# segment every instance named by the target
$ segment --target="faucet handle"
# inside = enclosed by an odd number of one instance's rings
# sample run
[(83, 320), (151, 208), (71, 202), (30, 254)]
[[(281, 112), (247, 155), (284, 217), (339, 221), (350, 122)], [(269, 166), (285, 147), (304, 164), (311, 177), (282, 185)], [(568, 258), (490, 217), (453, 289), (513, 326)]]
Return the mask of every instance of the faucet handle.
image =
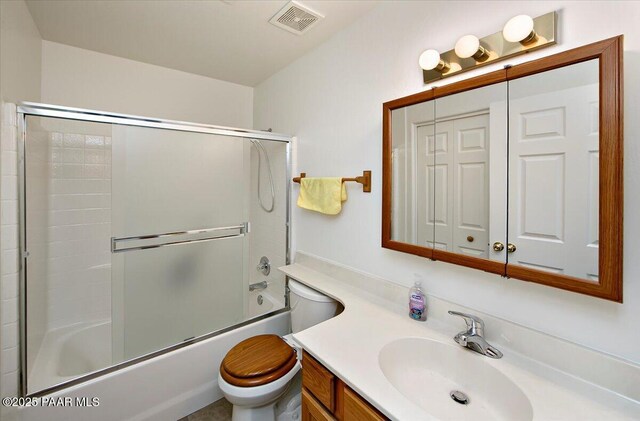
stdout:
[(449, 314), (462, 317), (464, 319), (468, 329), (468, 332), (480, 335), (482, 337), (484, 329), (484, 324), (483, 320), (478, 317), (474, 315), (469, 314), (455, 311), (448, 311)]

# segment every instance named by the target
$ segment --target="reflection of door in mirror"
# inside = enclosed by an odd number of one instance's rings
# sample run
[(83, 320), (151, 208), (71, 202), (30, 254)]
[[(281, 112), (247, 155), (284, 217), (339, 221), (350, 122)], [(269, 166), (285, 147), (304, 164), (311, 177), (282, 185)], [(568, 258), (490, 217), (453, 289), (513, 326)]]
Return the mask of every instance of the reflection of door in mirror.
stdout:
[(392, 133), (393, 137), (392, 154), (393, 185), (392, 208), (392, 223), (391, 238), (396, 241), (424, 246), (431, 247), (433, 242), (433, 199), (432, 190), (433, 182), (428, 182), (429, 176), (432, 172), (433, 156), (429, 154), (425, 146), (433, 136), (434, 124), (434, 102), (430, 101), (392, 110)]
[(494, 251), (490, 245), (494, 242), (503, 242), (506, 237), (506, 164), (506, 83), (501, 83), (436, 99), (436, 120), (434, 152), (435, 160), (434, 170), (435, 174), (435, 248), (441, 250), (478, 258), (505, 261), (505, 251)]
[(508, 263), (558, 274), (568, 275), (598, 282), (599, 166), (599, 70), (598, 59), (585, 62), (514, 80), (509, 82), (509, 241), (516, 249), (508, 255)]
[(434, 150), (433, 146), (442, 133), (434, 133), (435, 127), (432, 119), (429, 124), (425, 124), (417, 127), (417, 141), (416, 145), (417, 149), (417, 176), (416, 185), (418, 194), (417, 197), (417, 207), (416, 211), (417, 219), (416, 229), (417, 233), (417, 244), (433, 248), (434, 244), (434, 225), (435, 221), (434, 208), (435, 196), (434, 189), (434, 168), (433, 164), (434, 156)]
[(482, 110), (476, 115), (454, 118), (447, 121), (441, 120), (437, 122), (436, 144), (434, 148), (436, 163), (435, 167), (436, 177), (436, 248), (443, 250), (462, 253), (484, 258), (488, 258), (489, 226), (489, 153), (490, 143), (489, 110)]

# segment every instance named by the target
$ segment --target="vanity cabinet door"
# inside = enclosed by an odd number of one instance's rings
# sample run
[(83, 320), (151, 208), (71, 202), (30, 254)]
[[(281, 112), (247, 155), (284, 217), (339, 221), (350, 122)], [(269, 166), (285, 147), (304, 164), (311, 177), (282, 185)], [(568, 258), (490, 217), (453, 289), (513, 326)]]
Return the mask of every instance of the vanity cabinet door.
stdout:
[(344, 406), (343, 410), (344, 416), (343, 421), (382, 421), (386, 419), (351, 389), (345, 386), (344, 389)]
[(309, 390), (315, 397), (315, 398), (331, 411), (335, 411), (335, 376), (306, 352), (304, 352), (302, 362), (302, 370), (303, 386)]
[(387, 420), (388, 419), (350, 388), (340, 379), (328, 370), (305, 351), (303, 355), (302, 380), (302, 421), (310, 420), (369, 421)]
[(302, 421), (325, 421), (336, 420), (336, 418), (328, 411), (304, 388), (302, 390), (302, 405), (301, 409), (302, 417)]

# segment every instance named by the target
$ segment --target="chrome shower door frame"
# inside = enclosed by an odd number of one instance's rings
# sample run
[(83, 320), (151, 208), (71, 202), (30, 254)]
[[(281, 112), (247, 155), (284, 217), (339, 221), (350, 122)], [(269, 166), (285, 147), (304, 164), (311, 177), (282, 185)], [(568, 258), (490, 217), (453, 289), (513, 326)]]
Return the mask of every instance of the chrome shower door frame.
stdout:
[(152, 128), (197, 133), (218, 135), (248, 139), (282, 142), (286, 144), (286, 166), (285, 215), (286, 243), (285, 258), (286, 264), (290, 264), (291, 232), (291, 211), (290, 207), (291, 195), (291, 150), (292, 136), (264, 131), (253, 130), (137, 116), (61, 106), (28, 102), (21, 102), (17, 107), (18, 185), (19, 241), (19, 389), (21, 397), (35, 397), (49, 394), (147, 360), (265, 319), (290, 310), (288, 289), (285, 284), (285, 304), (283, 308), (266, 313), (231, 326), (225, 327), (117, 364), (79, 376), (71, 380), (57, 384), (42, 390), (29, 394), (27, 390), (27, 282), (27, 266), (28, 250), (26, 242), (26, 146), (27, 116), (35, 116)]

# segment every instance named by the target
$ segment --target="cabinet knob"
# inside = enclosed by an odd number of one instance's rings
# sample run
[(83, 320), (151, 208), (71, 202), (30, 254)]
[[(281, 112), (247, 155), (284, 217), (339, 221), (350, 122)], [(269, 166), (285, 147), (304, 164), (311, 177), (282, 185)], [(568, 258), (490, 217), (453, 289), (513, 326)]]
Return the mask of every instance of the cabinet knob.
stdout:
[(466, 238), (468, 242), (472, 242), (474, 241), (474, 237), (470, 235), (471, 236), (467, 236), (467, 238)]
[(500, 242), (495, 242), (493, 245), (493, 250), (497, 252), (504, 250), (504, 244)]
[(516, 251), (517, 249), (514, 243), (508, 243), (507, 248), (508, 253), (512, 253)]

